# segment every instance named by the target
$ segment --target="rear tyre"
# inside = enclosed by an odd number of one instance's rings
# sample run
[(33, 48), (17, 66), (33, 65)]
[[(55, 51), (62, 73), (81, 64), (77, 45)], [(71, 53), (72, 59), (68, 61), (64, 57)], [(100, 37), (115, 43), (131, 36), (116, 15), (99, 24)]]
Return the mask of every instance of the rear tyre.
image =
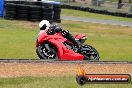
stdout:
[(39, 45), (36, 50), (36, 52), (39, 58), (42, 59), (50, 59), (54, 60), (58, 59), (57, 51), (56, 46), (55, 48), (52, 44), (48, 43), (44, 43), (44, 44)]
[(98, 61), (99, 61), (99, 57), (100, 59), (98, 51), (96, 49), (89, 45), (83, 45), (82, 44), (80, 53), (84, 55), (85, 56), (85, 60)]

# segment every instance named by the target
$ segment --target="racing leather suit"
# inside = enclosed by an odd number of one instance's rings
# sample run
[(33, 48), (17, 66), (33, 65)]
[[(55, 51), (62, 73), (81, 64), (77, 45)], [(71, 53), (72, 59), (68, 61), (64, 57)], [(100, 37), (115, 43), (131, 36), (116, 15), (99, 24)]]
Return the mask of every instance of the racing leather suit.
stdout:
[(74, 44), (78, 47), (80, 46), (80, 43), (75, 40), (75, 39), (70, 32), (66, 30), (62, 30), (61, 27), (60, 27), (57, 25), (53, 25), (53, 27), (52, 25), (46, 33), (51, 35), (56, 33), (61, 32), (61, 33), (63, 36), (64, 37), (68, 40)]

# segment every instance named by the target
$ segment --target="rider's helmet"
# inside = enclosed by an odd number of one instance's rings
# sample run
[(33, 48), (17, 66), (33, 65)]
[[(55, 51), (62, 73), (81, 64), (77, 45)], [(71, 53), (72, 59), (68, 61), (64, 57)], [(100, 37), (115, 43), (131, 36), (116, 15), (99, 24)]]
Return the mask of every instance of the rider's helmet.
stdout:
[(49, 29), (50, 25), (50, 22), (47, 20), (42, 20), (39, 24), (40, 31), (41, 30)]

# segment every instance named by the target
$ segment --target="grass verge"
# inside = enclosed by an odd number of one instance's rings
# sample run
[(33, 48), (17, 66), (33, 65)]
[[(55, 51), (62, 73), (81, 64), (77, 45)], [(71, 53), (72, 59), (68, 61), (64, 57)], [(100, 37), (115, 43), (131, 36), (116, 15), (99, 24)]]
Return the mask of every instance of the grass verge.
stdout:
[(19, 58), (17, 59), (26, 58), (37, 58), (35, 51), (35, 43), (37, 36), (37, 31), (35, 27), (38, 27), (34, 24), (36, 23), (32, 23), (25, 21), (12, 21), (8, 20), (0, 19), (0, 39), (1, 37), (0, 42), (0, 58), (5, 58), (9, 59), (8, 58), (12, 59)]
[[(87, 23), (70, 21), (62, 21), (62, 26), (65, 30), (69, 30), (72, 34), (82, 33), (87, 34), (88, 38), (86, 42), (86, 43), (91, 45), (97, 49), (99, 51), (101, 59), (100, 57), (101, 62), (102, 61), (132, 61), (132, 29), (131, 27), (127, 27), (117, 26), (107, 25), (91, 23)], [(38, 58), (35, 51), (35, 44), (37, 36), (38, 30), (38, 23), (31, 22), (25, 21), (13, 21), (8, 20), (0, 19), (0, 39), (1, 37), (0, 44), (0, 58), (7, 59), (38, 59)]]
[(81, 86), (76, 83), (76, 81), (75, 77), (21, 77), (17, 78), (0, 78), (0, 88), (130, 88), (132, 87), (132, 83), (128, 84), (88, 84)]
[(77, 10), (63, 9), (62, 10), (62, 16), (72, 16), (81, 17), (94, 18), (99, 19), (112, 20), (121, 21), (132, 22), (132, 19), (130, 18), (120, 17), (107, 15), (99, 14), (87, 12)]

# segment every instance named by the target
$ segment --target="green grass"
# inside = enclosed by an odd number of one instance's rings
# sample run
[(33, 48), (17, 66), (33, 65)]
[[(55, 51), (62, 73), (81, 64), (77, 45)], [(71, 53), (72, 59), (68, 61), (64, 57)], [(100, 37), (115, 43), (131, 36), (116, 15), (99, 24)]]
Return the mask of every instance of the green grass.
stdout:
[[(91, 45), (97, 49), (100, 54), (100, 60), (103, 61), (132, 61), (132, 28), (130, 27), (125, 27), (117, 26), (105, 25), (92, 23), (88, 23), (69, 21), (62, 21), (62, 26), (65, 30), (69, 30), (72, 34), (82, 33), (87, 34), (88, 38), (86, 42), (86, 43)], [(25, 21), (12, 21), (1, 19), (0, 20), (0, 58), (7, 59), (38, 59), (38, 58), (35, 51), (35, 44), (38, 32), (38, 23), (36, 23)]]
[(16, 78), (0, 78), (0, 88), (130, 88), (132, 87), (132, 83), (128, 84), (88, 84), (81, 86), (76, 83), (76, 81), (75, 77), (20, 77)]
[(37, 58), (35, 51), (35, 43), (37, 36), (37, 30), (30, 28), (31, 25), (27, 25), (25, 22), (17, 21), (9, 21), (1, 19), (0, 20), (0, 39), (1, 37), (0, 42), (0, 58), (21, 58), (19, 59), (24, 58)]
[(62, 16), (73, 16), (80, 17), (93, 18), (100, 19), (113, 20), (121, 21), (132, 22), (132, 19), (131, 18), (119, 17), (107, 15), (98, 14), (94, 13), (87, 12), (76, 10), (62, 9)]

